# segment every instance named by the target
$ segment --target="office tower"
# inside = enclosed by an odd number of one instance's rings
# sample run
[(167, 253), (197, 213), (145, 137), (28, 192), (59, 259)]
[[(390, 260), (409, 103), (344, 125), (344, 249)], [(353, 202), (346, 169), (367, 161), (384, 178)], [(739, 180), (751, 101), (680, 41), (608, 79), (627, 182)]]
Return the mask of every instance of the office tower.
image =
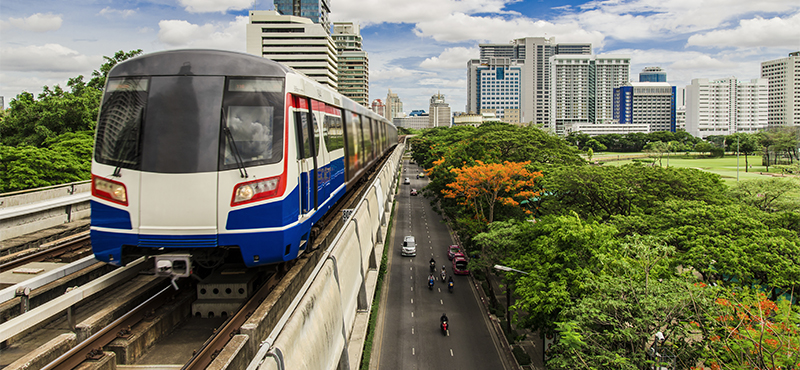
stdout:
[(275, 10), (282, 15), (290, 15), (308, 18), (315, 23), (321, 24), (327, 33), (330, 34), (330, 24), (329, 19), (330, 5), (328, 0), (274, 0)]
[(610, 123), (613, 119), (614, 88), (619, 87), (629, 82), (629, 73), (630, 57), (626, 55), (554, 55), (551, 59), (551, 78), (552, 90), (550, 127), (559, 135), (565, 135), (572, 131), (572, 126), (577, 125)]
[[(526, 124), (531, 122), (549, 129), (551, 121), (550, 102), (551, 98), (550, 57), (554, 55), (591, 55), (591, 43), (555, 44), (555, 38), (528, 37), (514, 40), (509, 44), (480, 44), (480, 58), (468, 61), (467, 91), (468, 93), (466, 111), (477, 113), (493, 108), (497, 116), (508, 120), (512, 116), (521, 123)], [(519, 80), (510, 80), (498, 81), (497, 66), (504, 68), (503, 76), (515, 77)], [(494, 65), (495, 78), (491, 80), (482, 80), (487, 70), (491, 73)], [(483, 95), (488, 92), (498, 92), (498, 90), (505, 90), (506, 95)], [(514, 70), (516, 74), (510, 75), (504, 74), (507, 69)], [(508, 107), (516, 102), (516, 108)], [(496, 99), (484, 99), (492, 96)], [(485, 100), (489, 105), (482, 105)], [(502, 101), (502, 105), (497, 102)]]
[[(468, 83), (468, 99), (467, 112), (478, 113), (490, 109), (495, 116), (502, 121), (516, 124), (520, 123), (519, 119), (520, 99), (520, 86), (522, 75), (522, 66), (514, 62), (508, 57), (489, 57), (485, 59), (473, 59), (468, 62), (468, 72), (473, 83)], [(506, 121), (506, 112), (509, 117), (513, 122)]]
[(755, 79), (748, 81), (737, 81), (735, 77), (717, 80), (695, 79), (686, 88), (686, 131), (695, 136), (704, 138), (713, 135), (728, 135), (738, 132), (747, 132), (751, 133), (768, 128), (768, 84), (766, 79)]
[(770, 127), (777, 126), (800, 126), (800, 51), (791, 53), (788, 57), (761, 63), (761, 78), (767, 79), (768, 83), (768, 123)]
[(389, 88), (385, 103), (386, 105), (387, 118), (391, 120), (397, 117), (401, 117), (403, 112), (403, 104), (398, 95), (394, 93)]
[(666, 82), (666, 73), (659, 67), (645, 67), (639, 74), (639, 82)]
[(380, 100), (382, 99), (376, 99), (372, 101), (371, 109), (372, 111), (384, 117), (386, 117), (386, 105)]
[(642, 124), (650, 126), (650, 132), (661, 131), (676, 132), (676, 88), (665, 82), (632, 82), (614, 89), (614, 120), (621, 124)]
[(448, 103), (445, 102), (445, 95), (438, 93), (432, 96), (430, 100), (429, 111), (429, 127), (450, 127), (451, 123), (451, 110)]
[(333, 31), (332, 38), (336, 46), (338, 57), (338, 89), (340, 93), (353, 100), (365, 106), (369, 106), (369, 70), (368, 57), (367, 53), (361, 50), (362, 38), (360, 34), (360, 26), (351, 22), (335, 22), (333, 26)]
[(281, 15), (275, 11), (250, 11), (249, 20), (246, 31), (246, 49), (248, 53), (265, 57), (280, 62), (301, 72), (318, 82), (336, 89), (338, 84), (337, 61), (337, 55), (333, 40), (321, 25), (313, 23), (308, 18)]

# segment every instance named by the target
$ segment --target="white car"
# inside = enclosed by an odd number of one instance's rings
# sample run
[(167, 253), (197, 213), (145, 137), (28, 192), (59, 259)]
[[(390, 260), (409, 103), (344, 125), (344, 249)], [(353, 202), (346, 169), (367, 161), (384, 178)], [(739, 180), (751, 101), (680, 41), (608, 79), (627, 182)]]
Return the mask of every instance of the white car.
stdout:
[(404, 180), (404, 184), (410, 184), (410, 178), (406, 177)]
[(403, 256), (416, 256), (416, 246), (415, 237), (413, 236), (405, 236), (401, 252), (402, 257)]

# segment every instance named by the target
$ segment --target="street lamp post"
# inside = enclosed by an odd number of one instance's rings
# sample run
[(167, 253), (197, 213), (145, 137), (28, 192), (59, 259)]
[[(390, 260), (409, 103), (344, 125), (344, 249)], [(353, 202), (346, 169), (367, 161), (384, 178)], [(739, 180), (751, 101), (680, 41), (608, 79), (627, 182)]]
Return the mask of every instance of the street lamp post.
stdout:
[[(511, 325), (510, 312), (511, 295), (510, 290), (511, 292), (510, 285), (507, 278), (506, 285), (506, 293), (507, 299), (506, 310), (507, 330), (510, 335), (511, 332)], [(506, 272), (514, 272), (529, 275), (529, 273), (527, 272), (500, 265), (494, 265), (493, 267), (494, 269)]]

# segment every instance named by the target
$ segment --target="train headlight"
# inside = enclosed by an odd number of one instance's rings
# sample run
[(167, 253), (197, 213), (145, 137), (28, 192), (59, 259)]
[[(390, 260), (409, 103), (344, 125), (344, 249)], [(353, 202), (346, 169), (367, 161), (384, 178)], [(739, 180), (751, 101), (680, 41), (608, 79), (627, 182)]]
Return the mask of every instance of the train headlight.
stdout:
[(102, 199), (126, 206), (128, 205), (127, 196), (127, 191), (125, 185), (122, 183), (96, 176), (92, 175), (92, 195)]
[(278, 194), (281, 183), (281, 176), (278, 176), (265, 179), (252, 181), (238, 184), (234, 189), (231, 206), (267, 199), (277, 196)]

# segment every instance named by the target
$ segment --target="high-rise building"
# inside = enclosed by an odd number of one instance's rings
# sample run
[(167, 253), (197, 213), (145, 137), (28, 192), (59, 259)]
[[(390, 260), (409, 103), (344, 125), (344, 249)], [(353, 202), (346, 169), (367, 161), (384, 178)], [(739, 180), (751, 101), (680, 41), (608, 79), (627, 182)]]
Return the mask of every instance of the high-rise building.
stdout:
[(751, 133), (768, 128), (768, 85), (766, 79), (755, 79), (748, 81), (737, 81), (735, 77), (717, 80), (695, 79), (686, 88), (686, 131), (694, 136), (703, 138), (713, 135), (728, 135), (738, 132), (746, 132)]
[(382, 99), (376, 99), (372, 101), (371, 108), (372, 111), (384, 117), (386, 117), (386, 105), (380, 100)]
[(330, 34), (330, 24), (329, 20), (330, 6), (328, 0), (274, 0), (275, 9), (282, 15), (290, 15), (308, 18), (312, 20), (315, 23), (321, 24), (327, 33)]
[[(555, 44), (555, 38), (528, 37), (513, 40), (510, 44), (480, 44), (480, 59), (473, 59), (468, 62), (467, 90), (468, 94), (466, 111), (477, 113), (494, 107), (496, 115), (507, 120), (509, 115), (506, 109), (518, 109), (517, 115), (520, 123), (530, 122), (549, 128), (551, 121), (550, 102), (551, 98), (550, 57), (554, 55), (591, 55), (591, 43)], [(515, 70), (518, 75), (509, 75), (519, 79), (498, 81), (497, 66), (503, 66), (503, 78), (507, 69)], [(491, 74), (493, 70), (495, 74), (494, 80), (482, 80), (486, 73)], [(502, 93), (484, 96), (484, 92)], [(482, 105), (485, 100), (489, 105)], [(484, 99), (487, 97), (494, 97), (494, 99)], [(515, 103), (517, 107), (509, 107)]]
[(246, 49), (248, 53), (271, 59), (280, 62), (301, 72), (318, 82), (336, 89), (338, 85), (337, 54), (332, 38), (319, 24), (313, 23), (310, 19), (296, 16), (282, 15), (275, 11), (250, 11), (248, 24), (246, 30)]
[(650, 132), (663, 131), (676, 132), (676, 103), (675, 98), (676, 88), (665, 82), (632, 82), (614, 89), (614, 120), (621, 124), (641, 124), (650, 125)]
[(800, 51), (791, 53), (788, 57), (761, 63), (761, 78), (767, 79), (768, 83), (768, 123), (770, 127), (775, 126), (800, 126)]
[(396, 93), (392, 93), (391, 89), (389, 89), (385, 103), (386, 105), (387, 118), (391, 120), (397, 117), (401, 117), (403, 113), (403, 104), (402, 102)]
[(554, 55), (551, 59), (551, 119), (550, 126), (558, 135), (565, 135), (573, 131), (573, 125), (590, 124), (601, 124), (608, 123), (613, 120), (614, 106), (614, 89), (619, 87), (629, 82), (630, 55), (609, 55)]
[(639, 82), (666, 82), (666, 72), (659, 67), (645, 67), (639, 74)]
[(335, 22), (333, 26), (333, 32), (332, 37), (335, 43), (338, 55), (338, 90), (347, 97), (365, 106), (369, 106), (369, 70), (368, 57), (367, 53), (361, 50), (362, 38), (360, 34), (360, 26), (351, 22)]
[(445, 95), (438, 93), (432, 96), (430, 100), (429, 111), (429, 127), (451, 127), (451, 110), (449, 104), (445, 102)]

